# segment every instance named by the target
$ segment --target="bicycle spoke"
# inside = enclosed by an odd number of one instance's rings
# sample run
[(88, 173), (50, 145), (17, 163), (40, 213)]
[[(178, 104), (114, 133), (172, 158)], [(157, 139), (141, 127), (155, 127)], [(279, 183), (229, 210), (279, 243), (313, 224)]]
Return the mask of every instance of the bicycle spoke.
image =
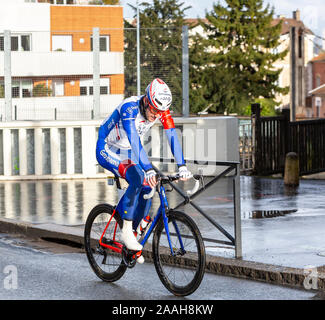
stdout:
[(168, 240), (167, 234), (161, 230), (158, 237), (159, 239), (154, 248), (157, 252), (157, 258), (160, 263), (155, 263), (156, 268), (161, 280), (166, 287), (168, 289), (176, 295), (186, 295), (192, 292), (197, 288), (201, 281), (204, 273), (205, 257), (204, 247), (202, 238), (197, 230), (193, 227), (194, 223), (188, 216), (172, 214), (169, 217), (168, 227), (170, 239), (170, 243)]
[(85, 228), (85, 245), (88, 259), (93, 269), (98, 277), (105, 281), (116, 281), (124, 274), (126, 267), (122, 261), (122, 255), (115, 252), (111, 249), (100, 245), (100, 240), (105, 244), (113, 245), (119, 241), (120, 237), (120, 229), (115, 219), (115, 214), (111, 221), (113, 210), (107, 205), (100, 205), (95, 207), (88, 217)]

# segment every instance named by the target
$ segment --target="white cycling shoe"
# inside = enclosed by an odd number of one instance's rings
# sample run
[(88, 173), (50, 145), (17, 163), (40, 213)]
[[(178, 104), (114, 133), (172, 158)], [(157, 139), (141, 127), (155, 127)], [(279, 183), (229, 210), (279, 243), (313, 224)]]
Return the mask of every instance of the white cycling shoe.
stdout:
[[(125, 245), (129, 250), (140, 251), (141, 251), (143, 247), (136, 239), (135, 234), (134, 236), (132, 225), (133, 225), (133, 221), (129, 220), (123, 220), (123, 225), (121, 234), (121, 238)], [(143, 263), (144, 262), (139, 262), (138, 259), (140, 259), (141, 255), (137, 260), (139, 263)]]
[(137, 263), (143, 264), (145, 260), (143, 256), (142, 255), (137, 258)]

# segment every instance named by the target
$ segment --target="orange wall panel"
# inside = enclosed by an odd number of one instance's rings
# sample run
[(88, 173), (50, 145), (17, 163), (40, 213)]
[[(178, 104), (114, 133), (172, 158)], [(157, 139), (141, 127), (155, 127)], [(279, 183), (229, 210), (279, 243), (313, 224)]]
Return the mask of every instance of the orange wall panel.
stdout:
[[(73, 34), (73, 51), (90, 51), (90, 37), (92, 33), (92, 29), (96, 27), (100, 28), (100, 33), (103, 35), (110, 35), (110, 50), (113, 51), (122, 52), (123, 50), (124, 37), (123, 32), (123, 7), (101, 6), (50, 6), (51, 22), (51, 34)], [(79, 42), (81, 38), (85, 39), (83, 43)]]
[(79, 78), (78, 80), (65, 79), (64, 82), (64, 95), (67, 96), (79, 96), (80, 94), (80, 82)]
[(110, 80), (110, 93), (113, 94), (124, 94), (124, 74), (115, 74), (117, 75), (113, 75), (109, 76)]

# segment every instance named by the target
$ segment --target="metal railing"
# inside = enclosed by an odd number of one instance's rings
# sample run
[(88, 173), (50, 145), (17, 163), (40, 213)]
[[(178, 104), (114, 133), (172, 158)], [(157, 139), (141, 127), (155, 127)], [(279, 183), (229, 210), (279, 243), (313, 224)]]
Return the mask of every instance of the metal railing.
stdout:
[[(235, 251), (235, 258), (242, 258), (242, 246), (241, 223), (240, 191), (240, 163), (233, 161), (210, 161), (188, 160), (184, 160), (188, 164), (192, 164), (202, 166), (209, 166), (227, 167), (223, 171), (212, 178), (208, 183), (203, 186), (196, 192), (193, 195), (189, 196), (174, 183), (170, 182), (169, 183), (175, 190), (180, 195), (185, 199), (170, 210), (175, 210), (182, 206), (189, 204), (193, 207), (216, 228), (230, 241), (207, 238), (202, 237), (204, 241), (225, 244), (234, 247)], [(231, 177), (233, 181), (233, 201), (234, 223), (234, 235), (232, 235), (216, 221), (209, 216), (194, 200), (198, 196), (213, 185), (223, 177), (224, 177), (231, 173), (235, 173)], [(150, 157), (151, 162), (170, 163), (175, 163), (174, 159), (169, 159)]]

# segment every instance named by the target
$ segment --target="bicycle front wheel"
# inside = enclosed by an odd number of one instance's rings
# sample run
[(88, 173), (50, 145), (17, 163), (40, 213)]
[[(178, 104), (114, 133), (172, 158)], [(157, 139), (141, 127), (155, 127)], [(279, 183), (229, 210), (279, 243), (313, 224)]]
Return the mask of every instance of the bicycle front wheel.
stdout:
[(153, 240), (153, 248), (154, 262), (156, 270), (160, 279), (166, 288), (176, 296), (185, 296), (194, 292), (199, 286), (203, 278), (205, 267), (205, 249), (203, 240), (199, 230), (194, 221), (188, 216), (181, 212), (171, 211), (168, 215), (168, 227), (172, 249), (170, 248), (168, 239), (162, 218), (156, 229)]
[[(122, 254), (114, 252), (113, 250), (103, 246), (100, 243), (101, 237), (103, 242), (112, 246), (117, 246), (120, 242), (120, 237), (122, 222), (122, 220), (118, 212), (115, 213), (109, 225), (107, 225), (110, 220), (114, 210), (113, 206), (106, 204), (101, 204), (93, 208), (87, 219), (84, 232), (84, 240), (85, 248), (88, 260), (93, 270), (98, 277), (104, 281), (111, 282), (116, 281), (122, 277), (127, 268), (122, 259)], [(103, 232), (107, 226), (105, 233)]]

